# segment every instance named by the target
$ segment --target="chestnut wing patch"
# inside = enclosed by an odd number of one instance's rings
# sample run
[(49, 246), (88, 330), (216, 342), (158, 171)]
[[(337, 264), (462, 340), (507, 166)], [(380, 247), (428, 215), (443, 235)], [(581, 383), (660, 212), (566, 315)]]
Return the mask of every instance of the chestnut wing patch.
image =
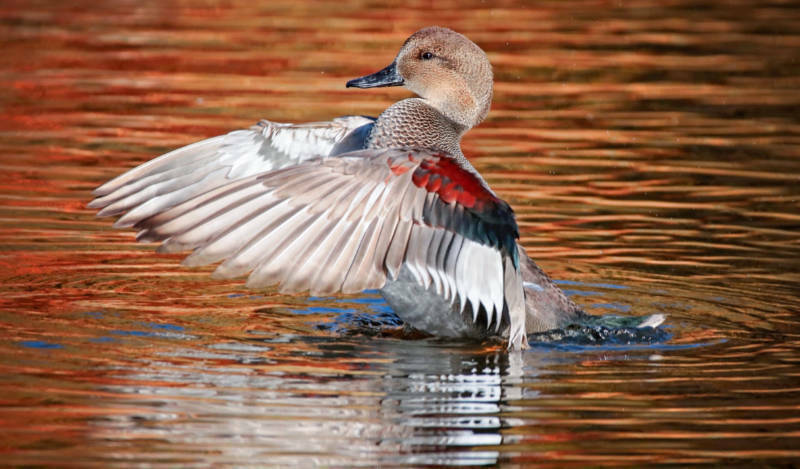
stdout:
[[(423, 157), (413, 172), (412, 181), (416, 186), (439, 195), (442, 202), (449, 204), (458, 204), (464, 207), (466, 215), (455, 228), (462, 234), (472, 240), (503, 250), (513, 260), (515, 267), (519, 266), (518, 253), (516, 249), (516, 240), (519, 236), (518, 228), (513, 211), (507, 203), (495, 195), (476, 174), (461, 167), (455, 159), (446, 154), (438, 153), (434, 155)], [(413, 159), (413, 153), (408, 157)]]

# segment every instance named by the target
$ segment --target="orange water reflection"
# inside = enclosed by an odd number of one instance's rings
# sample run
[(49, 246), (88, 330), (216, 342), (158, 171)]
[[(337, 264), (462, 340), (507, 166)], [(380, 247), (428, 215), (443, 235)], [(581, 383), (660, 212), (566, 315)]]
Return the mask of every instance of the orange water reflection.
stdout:
[[(507, 464), (552, 467), (690, 465), (793, 465), (800, 457), (798, 284), (800, 280), (800, 61), (800, 10), (794, 2), (579, 1), (571, 2), (403, 2), (384, 6), (331, 2), (54, 2), (4, 2), (0, 8), (0, 30), (5, 41), (0, 59), (0, 328), (0, 451), (9, 465), (155, 466)], [(671, 338), (665, 343), (631, 347), (538, 345), (523, 356), (507, 356), (494, 346), (395, 338), (378, 296), (314, 298), (248, 291), (240, 283), (212, 280), (207, 269), (181, 269), (178, 256), (159, 255), (85, 209), (92, 187), (166, 150), (268, 118), (280, 121), (313, 121), (343, 114), (376, 114), (406, 93), (400, 90), (347, 91), (342, 83), (386, 64), (409, 33), (434, 22), (465, 33), (486, 49), (496, 69), (495, 102), (488, 121), (464, 137), (463, 148), (499, 194), (513, 203), (526, 247), (580, 304), (595, 314), (668, 314)]]

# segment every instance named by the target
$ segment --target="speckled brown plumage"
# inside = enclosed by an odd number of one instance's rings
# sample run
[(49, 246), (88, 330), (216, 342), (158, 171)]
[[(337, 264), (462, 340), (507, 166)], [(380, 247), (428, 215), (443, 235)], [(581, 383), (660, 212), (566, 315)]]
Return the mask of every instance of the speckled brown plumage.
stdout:
[(464, 127), (450, 120), (419, 98), (412, 98), (403, 100), (394, 104), (388, 108), (379, 116), (367, 141), (367, 148), (381, 148), (404, 147), (425, 148), (437, 151), (443, 151), (457, 157), (464, 158), (460, 146), (461, 136), (465, 131)]

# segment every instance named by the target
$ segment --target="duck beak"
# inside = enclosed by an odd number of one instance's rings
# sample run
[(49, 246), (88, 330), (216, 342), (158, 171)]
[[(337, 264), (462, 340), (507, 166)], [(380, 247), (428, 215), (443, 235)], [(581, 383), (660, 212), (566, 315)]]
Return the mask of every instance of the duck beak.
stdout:
[(390, 65), (375, 73), (358, 78), (353, 79), (347, 82), (346, 87), (369, 88), (379, 87), (400, 86), (404, 85), (404, 80), (397, 71), (396, 62), (393, 61)]

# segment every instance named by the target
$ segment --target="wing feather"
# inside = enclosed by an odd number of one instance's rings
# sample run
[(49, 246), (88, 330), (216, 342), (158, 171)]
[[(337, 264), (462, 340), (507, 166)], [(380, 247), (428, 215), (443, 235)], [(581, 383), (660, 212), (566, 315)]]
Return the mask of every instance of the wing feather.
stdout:
[[(184, 260), (185, 265), (192, 266), (198, 266), (213, 263), (228, 257), (241, 250), (248, 250), (255, 255), (260, 254), (262, 247), (268, 246), (274, 236), (267, 239), (266, 235), (271, 234), (293, 216), (296, 212), (286, 200), (280, 200), (268, 195), (261, 206), (255, 207), (242, 223), (237, 223), (235, 216), (222, 221), (226, 223), (213, 224), (209, 223), (203, 226), (210, 226), (209, 230), (200, 231), (200, 236), (195, 236), (192, 231), (186, 232), (168, 240), (165, 245), (176, 242), (185, 245), (197, 246), (195, 251)], [(248, 259), (245, 265), (250, 266), (252, 262)]]
[(446, 298), (448, 297), (445, 293), (445, 282), (441, 275), (442, 273), (437, 263), (438, 259), (437, 255), (440, 247), (443, 243), (446, 230), (440, 228), (431, 230), (432, 232), (432, 236), (427, 246), (427, 251), (425, 255), (425, 264), (433, 283), (436, 293)]
[(375, 256), (375, 250), (376, 246), (375, 239), (379, 234), (379, 219), (372, 218), (365, 230), (355, 255), (346, 275), (341, 289), (343, 293), (358, 293), (368, 288), (370, 284), (373, 284), (380, 275), (375, 272), (373, 259)]
[(504, 258), (504, 290), (507, 306), (508, 318), (510, 327), (508, 349), (524, 349), (528, 347), (528, 343), (525, 326), (526, 320), (526, 312), (522, 278), (511, 257)]
[(405, 257), (405, 261), (416, 281), (425, 287), (426, 289), (430, 287), (432, 280), (427, 267), (427, 252), (433, 236), (434, 230), (429, 227), (419, 224), (413, 224)]
[(324, 262), (320, 263), (318, 272), (312, 283), (312, 290), (321, 295), (333, 294), (339, 291), (344, 281), (344, 277), (349, 269), (352, 259), (361, 239), (361, 235), (358, 224), (349, 224), (342, 221), (336, 226), (342, 226), (341, 236), (331, 240), (333, 248), (329, 253)]
[[(103, 184), (94, 190), (95, 195), (101, 197), (119, 191), (122, 187), (130, 185), (138, 180), (145, 179), (149, 176), (163, 173), (176, 168), (180, 169), (195, 161), (202, 161), (213, 156), (224, 140), (226, 136), (219, 136), (197, 142), (175, 150), (142, 164)], [(91, 208), (99, 208), (95, 206)]]
[(186, 186), (202, 179), (215, 169), (213, 164), (204, 168), (214, 156), (212, 153), (207, 156), (199, 158), (179, 168), (170, 168), (164, 171), (146, 175), (120, 187), (116, 190), (103, 196), (99, 196), (87, 205), (91, 208), (106, 207), (97, 215), (102, 216), (115, 215), (129, 209), (158, 194), (169, 192), (165, 187), (173, 186), (178, 187)]
[(387, 270), (393, 279), (397, 278), (401, 267), (405, 258), (408, 246), (410, 234), (413, 226), (413, 222), (399, 217), (396, 228), (393, 234), (392, 239), (388, 247), (385, 264)]
[[(303, 242), (307, 233), (311, 232), (313, 237), (313, 229), (317, 221), (325, 215), (321, 213), (315, 213), (303, 208), (287, 221), (286, 226), (280, 227), (280, 231), (276, 230), (268, 234), (263, 238), (269, 245), (261, 245), (262, 249), (259, 255), (260, 261), (248, 280), (249, 285), (261, 287), (277, 283), (281, 283), (281, 291), (287, 293), (292, 291), (289, 285), (284, 282), (289, 271), (285, 267), (294, 263), (296, 254), (304, 247)], [(273, 233), (280, 232), (280, 236), (273, 236)]]
[(449, 298), (451, 305), (454, 295), (454, 286), (452, 282), (448, 277), (446, 269), (446, 264), (447, 254), (453, 239), (454, 235), (452, 231), (441, 229), (441, 238), (435, 246), (435, 251), (431, 262), (436, 268), (441, 284), (441, 295), (446, 298)]
[(167, 213), (158, 215), (142, 221), (136, 226), (142, 228), (137, 236), (137, 240), (148, 242), (163, 240), (171, 236), (175, 236), (195, 228), (202, 232), (204, 223), (214, 220), (213, 224), (205, 224), (205, 228), (218, 232), (226, 217), (233, 219), (237, 222), (241, 222), (245, 215), (252, 212), (255, 206), (260, 207), (264, 199), (268, 197), (254, 184), (241, 184), (233, 191), (227, 191), (212, 198), (195, 203), (194, 199), (175, 207)]

